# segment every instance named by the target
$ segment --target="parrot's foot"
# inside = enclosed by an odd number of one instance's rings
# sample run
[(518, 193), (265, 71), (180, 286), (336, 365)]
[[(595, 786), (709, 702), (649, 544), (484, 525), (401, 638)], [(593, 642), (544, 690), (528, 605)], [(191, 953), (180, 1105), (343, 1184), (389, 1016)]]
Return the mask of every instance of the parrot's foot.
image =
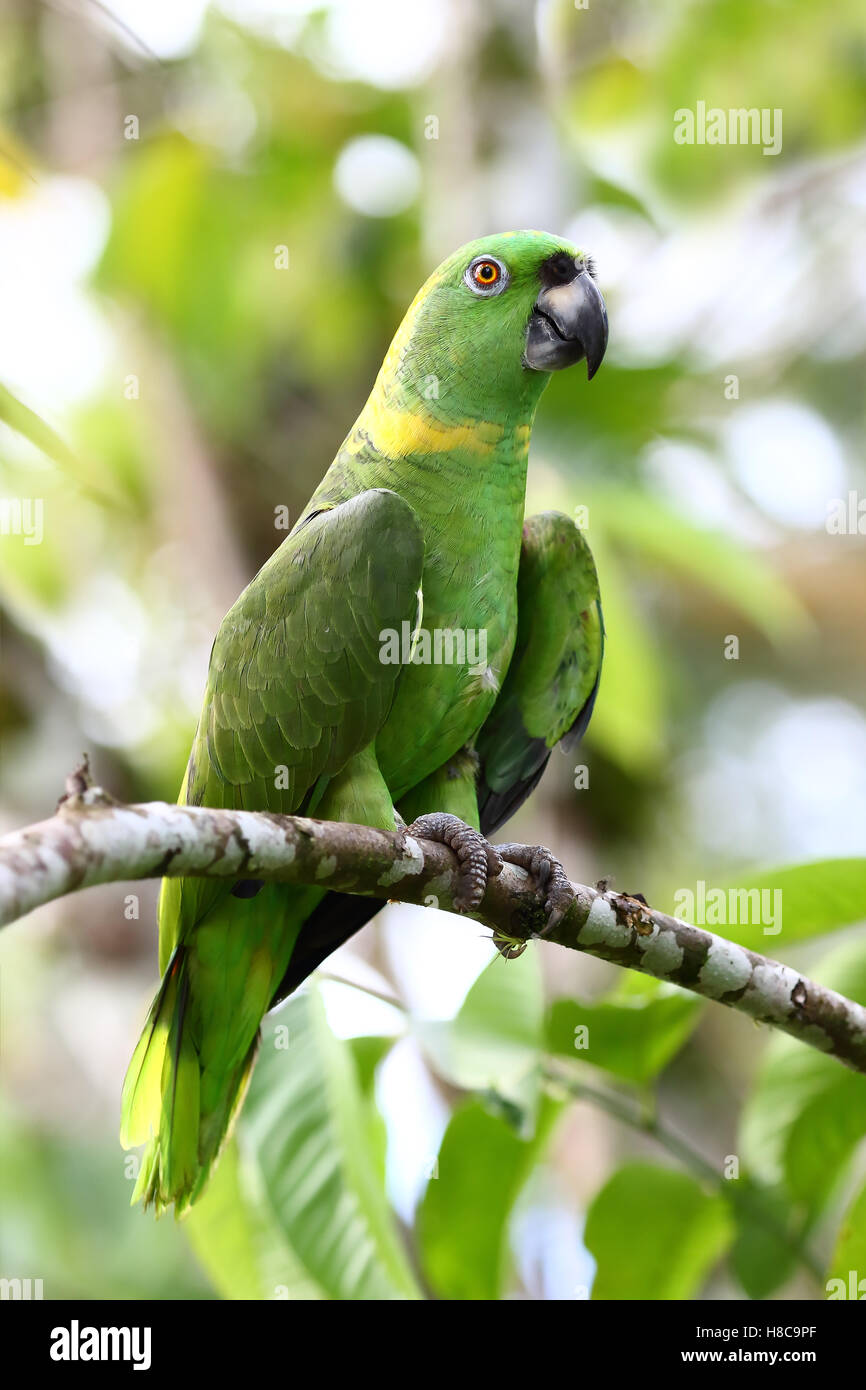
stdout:
[(446, 845), (455, 853), (459, 862), (459, 887), (453, 901), (454, 910), (461, 913), (476, 911), (483, 899), (489, 878), (497, 876), (502, 870), (502, 856), (481, 834), (454, 815), (437, 812), (423, 815), (415, 820), (407, 829), (408, 834)]
[(537, 935), (542, 938), (557, 926), (574, 900), (575, 895), (567, 875), (560, 861), (545, 846), (529, 846), (516, 843), (508, 843), (495, 846), (504, 861), (527, 870), (534, 880), (539, 897), (543, 896), (547, 920), (545, 926)]

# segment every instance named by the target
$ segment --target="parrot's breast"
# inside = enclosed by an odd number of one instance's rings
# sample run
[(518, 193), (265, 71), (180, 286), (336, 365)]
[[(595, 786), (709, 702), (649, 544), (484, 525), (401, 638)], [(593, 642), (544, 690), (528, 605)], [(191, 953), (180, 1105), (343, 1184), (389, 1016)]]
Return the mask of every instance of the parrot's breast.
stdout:
[(505, 425), (453, 409), (447, 417), (420, 414), (417, 402), (409, 412), (399, 393), (381, 381), (306, 510), (335, 505), (371, 487), (395, 491), (415, 512), (425, 537), (420, 628), (415, 614), (407, 614), (405, 632), (382, 634), (380, 659), (399, 660), (402, 667), (392, 707), (376, 739), (377, 762), (395, 802), (473, 740), (490, 711), (507, 672), (517, 632), (517, 579), (521, 545), (530, 421), (517, 417)]
[(457, 557), (452, 543), (447, 551), (435, 549), (425, 566), (422, 583), (421, 621), (399, 681), (395, 702), (376, 742), (378, 762), (395, 802), (471, 741), (489, 714), (508, 669), (517, 631), (517, 601), (516, 580), (519, 549), (519, 531), (513, 543), (513, 555), (496, 555), (497, 547), (469, 546)]

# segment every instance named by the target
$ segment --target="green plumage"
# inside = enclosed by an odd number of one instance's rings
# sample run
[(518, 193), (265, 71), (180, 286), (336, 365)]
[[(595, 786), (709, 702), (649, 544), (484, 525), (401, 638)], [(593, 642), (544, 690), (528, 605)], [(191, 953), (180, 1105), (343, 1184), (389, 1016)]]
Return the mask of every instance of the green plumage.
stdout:
[[(602, 658), (596, 574), (583, 538), (567, 518), (550, 515), (522, 524), (531, 419), (549, 374), (524, 366), (524, 342), (543, 267), (551, 256), (580, 253), (545, 233), (516, 233), (472, 243), (445, 262), (417, 296), (386, 358), (369, 401), (297, 525), (227, 614), (214, 643), (203, 707), (180, 800), (192, 804), (304, 814), (394, 828), (396, 807), (407, 817), (437, 809), (479, 822), (478, 788), (500, 808), (542, 769), (550, 748), (590, 706)], [(323, 889), (167, 878), (160, 897), (160, 967), (164, 977), (124, 1084), (122, 1143), (147, 1145), (134, 1197), (181, 1212), (200, 1193), (239, 1107), (253, 1065), (260, 1024), (288, 967), (300, 931), (324, 895)], [(484, 663), (393, 665), (381, 659), (383, 632), (422, 628), (485, 633)], [(468, 263), (488, 253), (508, 268), (508, 287), (494, 298), (477, 298), (463, 277)]]
[(524, 527), (518, 583), (518, 632), (514, 652), (501, 693), (475, 744), (483, 771), (478, 795), (488, 833), (503, 823), (531, 790), (544, 770), (551, 749), (563, 739), (567, 746), (579, 739), (590, 719), (600, 676), (603, 648), (603, 625), (597, 575), (591, 553), (583, 533), (565, 515), (550, 512), (529, 518)]

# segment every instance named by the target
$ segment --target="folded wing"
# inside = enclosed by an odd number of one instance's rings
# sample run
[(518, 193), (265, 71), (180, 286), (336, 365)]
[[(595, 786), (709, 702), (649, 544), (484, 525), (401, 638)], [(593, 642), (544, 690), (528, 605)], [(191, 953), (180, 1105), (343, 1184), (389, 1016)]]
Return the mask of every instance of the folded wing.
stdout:
[(604, 634), (598, 583), (594, 562), (583, 532), (565, 514), (546, 512), (527, 519), (524, 525), (518, 583), (518, 631), (515, 649), (503, 688), (475, 743), (480, 762), (478, 799), (482, 832), (490, 836), (512, 816), (537, 785), (554, 746), (562, 740), (567, 748), (575, 745), (589, 723), (600, 680)]

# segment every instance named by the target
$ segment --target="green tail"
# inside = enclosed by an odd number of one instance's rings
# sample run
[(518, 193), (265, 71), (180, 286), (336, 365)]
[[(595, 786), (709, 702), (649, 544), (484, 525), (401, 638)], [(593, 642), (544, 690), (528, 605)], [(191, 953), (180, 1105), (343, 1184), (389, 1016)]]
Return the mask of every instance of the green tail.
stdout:
[(199, 1055), (191, 1031), (189, 970), (183, 948), (178, 948), (171, 960), (130, 1063), (123, 1086), (121, 1142), (127, 1148), (146, 1143), (132, 1202), (143, 1199), (145, 1207), (153, 1203), (158, 1216), (174, 1202), (177, 1217), (197, 1198), (228, 1135), (248, 1083), (257, 1050), (259, 1035), (255, 1036), (241, 1064), (225, 1077), (217, 1103), (210, 1111), (202, 1105), (202, 1073)]
[[(146, 1145), (131, 1202), (152, 1203), (158, 1216), (173, 1203), (178, 1217), (199, 1197), (230, 1133), (249, 1083), (259, 1043), (261, 1023), (286, 968), (301, 924), (323, 892), (270, 883), (248, 901), (227, 894), (206, 910), (187, 937), (174, 948), (126, 1074), (122, 1096), (121, 1142), (125, 1148)], [(178, 915), (176, 880), (164, 880), (160, 908), (161, 928), (174, 923)]]

